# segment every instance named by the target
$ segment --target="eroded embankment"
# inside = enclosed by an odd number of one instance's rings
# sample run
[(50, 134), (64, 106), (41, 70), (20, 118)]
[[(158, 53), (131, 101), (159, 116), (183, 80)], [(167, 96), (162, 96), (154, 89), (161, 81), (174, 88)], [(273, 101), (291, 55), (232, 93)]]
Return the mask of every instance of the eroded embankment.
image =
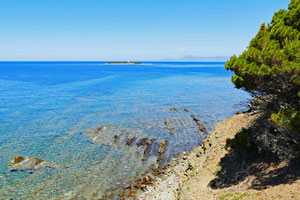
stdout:
[(297, 164), (299, 159), (287, 161), (277, 162), (270, 160), (264, 155), (258, 155), (255, 151), (242, 149), (243, 150), (234, 150), (227, 147), (226, 142), (230, 139), (235, 138), (236, 134), (250, 127), (254, 121), (258, 118), (258, 114), (254, 115), (244, 114), (239, 114), (223, 121), (216, 125), (213, 131), (211, 131), (207, 138), (200, 147), (195, 148), (190, 152), (187, 153), (183, 152), (178, 160), (171, 163), (159, 177), (155, 180), (153, 185), (149, 186), (138, 192), (136, 199), (146, 200), (155, 199), (166, 199), (170, 200), (175, 199), (189, 200), (214, 199), (300, 199), (300, 181), (296, 171), (298, 170)]

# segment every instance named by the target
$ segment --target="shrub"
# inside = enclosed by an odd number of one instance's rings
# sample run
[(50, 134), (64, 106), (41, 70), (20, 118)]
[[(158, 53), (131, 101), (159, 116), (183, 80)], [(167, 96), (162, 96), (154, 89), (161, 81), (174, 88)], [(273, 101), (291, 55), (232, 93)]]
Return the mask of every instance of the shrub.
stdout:
[(271, 116), (271, 120), (278, 126), (288, 127), (292, 127), (298, 129), (300, 126), (300, 112), (292, 109), (281, 109), (277, 114), (273, 113)]
[(236, 134), (235, 138), (231, 139), (227, 139), (226, 142), (226, 147), (229, 147), (235, 149), (245, 149), (252, 148), (252, 141), (249, 134), (249, 130), (243, 129), (242, 131)]

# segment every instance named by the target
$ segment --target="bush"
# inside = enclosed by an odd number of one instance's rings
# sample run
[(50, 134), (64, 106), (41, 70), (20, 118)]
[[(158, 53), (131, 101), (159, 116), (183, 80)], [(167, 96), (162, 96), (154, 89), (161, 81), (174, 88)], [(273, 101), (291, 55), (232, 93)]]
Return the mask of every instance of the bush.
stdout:
[(243, 130), (235, 135), (235, 138), (231, 139), (227, 139), (226, 142), (226, 147), (229, 147), (235, 149), (251, 149), (253, 148), (252, 139), (251, 139), (249, 130), (243, 129)]

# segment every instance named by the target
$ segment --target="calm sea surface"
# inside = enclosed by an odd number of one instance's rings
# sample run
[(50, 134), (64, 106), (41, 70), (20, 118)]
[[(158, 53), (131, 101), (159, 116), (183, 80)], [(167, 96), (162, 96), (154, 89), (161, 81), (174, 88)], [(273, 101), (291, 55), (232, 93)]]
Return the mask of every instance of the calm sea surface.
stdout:
[[(206, 134), (198, 130), (198, 126), (192, 116), (196, 116), (198, 120), (202, 122), (209, 132), (215, 124), (228, 117), (234, 115), (236, 110), (246, 110), (244, 102), (250, 97), (245, 92), (235, 89), (230, 80), (233, 73), (224, 70), (224, 63), (197, 63), (157, 62), (146, 65), (104, 65), (104, 62), (0, 62), (0, 199), (52, 199), (63, 195), (78, 192), (87, 193), (94, 192), (99, 196), (111, 193), (111, 188), (123, 187), (129, 180), (138, 177), (150, 168), (158, 166), (156, 148), (148, 156), (146, 160), (141, 158), (140, 153), (143, 149), (136, 144), (130, 146), (125, 144), (125, 140), (114, 144), (113, 135), (105, 137), (105, 142), (92, 143), (85, 132), (101, 126), (112, 126), (120, 130), (130, 130), (136, 139), (149, 138), (158, 143), (163, 140), (167, 140), (165, 155), (166, 161), (174, 157), (176, 153), (189, 150), (201, 143)], [(8, 164), (17, 154), (36, 157), (62, 166), (58, 168), (43, 168), (33, 171), (9, 171)]]

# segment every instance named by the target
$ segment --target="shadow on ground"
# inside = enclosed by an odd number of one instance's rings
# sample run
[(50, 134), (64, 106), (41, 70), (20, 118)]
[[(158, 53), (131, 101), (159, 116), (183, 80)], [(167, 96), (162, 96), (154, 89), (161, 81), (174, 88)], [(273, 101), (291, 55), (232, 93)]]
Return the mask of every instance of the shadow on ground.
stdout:
[[(263, 119), (258, 119), (258, 122), (253, 125), (249, 130), (244, 130), (236, 135), (234, 139), (230, 140), (227, 140), (226, 148), (230, 149), (228, 154), (225, 155), (221, 160), (219, 164), (221, 169), (217, 174), (217, 178), (213, 179), (209, 184), (210, 187), (214, 189), (220, 189), (229, 187), (235, 185), (243, 186), (247, 185), (247, 187), (258, 190), (273, 186), (292, 183), (300, 178), (300, 160), (299, 151), (300, 147), (299, 138), (297, 133), (289, 133), (275, 129)], [(283, 155), (286, 157), (279, 157)]]
[(210, 182), (210, 186), (214, 189), (220, 189), (230, 187), (230, 186), (239, 184), (242, 185), (246, 181), (250, 188), (259, 190), (267, 188), (269, 186), (274, 186), (282, 184), (292, 183), (300, 178), (300, 158), (294, 158), (287, 161), (283, 161), (281, 162), (272, 155), (266, 155), (262, 156), (254, 152), (245, 152), (241, 150), (233, 150), (228, 154), (221, 160), (220, 165), (222, 168), (220, 172), (218, 173), (218, 177)]

